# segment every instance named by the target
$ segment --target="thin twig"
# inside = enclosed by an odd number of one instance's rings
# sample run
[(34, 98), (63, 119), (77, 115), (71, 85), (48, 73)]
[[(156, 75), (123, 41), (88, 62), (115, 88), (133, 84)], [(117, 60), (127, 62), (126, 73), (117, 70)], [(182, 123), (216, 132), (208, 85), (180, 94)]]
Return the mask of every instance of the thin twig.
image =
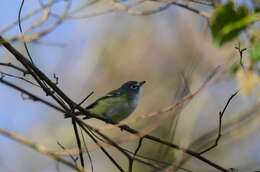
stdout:
[(59, 83), (59, 78), (54, 72), (53, 77), (55, 80), (55, 84), (58, 85)]
[(132, 169), (128, 171), (132, 171), (133, 163), (134, 163), (134, 159), (142, 145), (143, 137), (140, 137), (139, 140), (138, 145), (133, 155), (133, 159), (132, 160), (130, 164), (129, 162), (130, 167), (129, 165), (129, 169)]
[[(169, 2), (162, 2), (155, 0), (153, 0), (151, 1), (158, 2), (162, 5), (156, 8), (151, 10), (141, 11), (137, 12), (139, 11), (128, 10), (127, 8), (127, 11), (129, 14), (134, 15), (140, 15), (142, 16), (155, 14), (163, 11), (174, 5), (178, 7), (180, 7), (187, 10), (197, 14), (209, 20), (210, 16), (210, 14), (204, 11), (199, 10), (192, 7), (187, 4), (185, 4), (178, 2), (174, 0), (173, 0)], [(126, 10), (125, 8), (120, 9), (123, 11), (125, 11)]]
[[(70, 157), (76, 166), (78, 158), (76, 157), (77, 158), (73, 157), (73, 155), (69, 154)], [(61, 149), (65, 151), (67, 150), (61, 143), (57, 141), (57, 145), (60, 146)]]
[(81, 127), (80, 130), (80, 131), (84, 146), (88, 156), (90, 162), (91, 168), (91, 172), (93, 172), (94, 171), (92, 159), (88, 148), (86, 143), (82, 129)]
[(56, 105), (54, 105), (54, 104), (39, 97), (20, 87), (8, 81), (4, 80), (4, 78), (0, 78), (0, 82), (5, 85), (6, 85), (27, 95), (34, 101), (38, 101), (58, 111), (63, 112), (64, 112), (64, 110)]
[(76, 121), (72, 118), (72, 125), (73, 127), (76, 140), (79, 151), (80, 162), (82, 167), (84, 168), (84, 163), (83, 152), (81, 146), (81, 142), (78, 131), (77, 126), (77, 125)]
[(94, 92), (93, 91), (87, 95), (78, 105), (79, 106), (80, 106), (92, 95), (93, 95)]
[[(18, 17), (18, 22), (19, 30), (23, 39), (23, 36), (24, 38), (23, 31), (21, 24), (21, 17), (22, 9), (24, 4), (24, 0), (22, 0), (19, 10)], [(33, 65), (33, 63), (34, 63), (31, 55), (28, 49), (27, 45), (25, 41), (23, 41), (23, 45), (24, 45), (26, 51), (29, 58)]]
[(229, 97), (229, 98), (226, 104), (225, 105), (223, 110), (219, 112), (219, 124), (218, 131), (218, 135), (216, 139), (214, 144), (211, 146), (207, 148), (199, 153), (201, 155), (215, 148), (216, 147), (217, 147), (219, 141), (222, 135), (221, 136), (222, 126), (222, 118), (228, 106), (233, 98), (238, 94), (239, 90), (237, 91)]
[[(34, 10), (33, 10), (24, 16), (20, 18), (20, 20), (21, 22), (27, 20), (36, 15), (44, 10), (41, 6), (40, 8), (38, 8)], [(12, 23), (0, 31), (1, 36), (2, 35), (7, 32), (11, 30), (14, 27), (19, 24), (18, 18), (17, 20)], [(59, 1), (53, 0), (52, 0), (48, 2), (49, 3), (45, 5), (45, 8), (49, 8), (54, 5), (54, 4), (58, 2)]]
[(24, 76), (30, 73), (26, 70), (13, 64), (9, 62), (10, 63), (0, 63), (1, 66), (6, 66), (14, 69), (19, 71), (23, 73)]
[(118, 169), (119, 171), (124, 172), (124, 170), (118, 163), (108, 152), (96, 139), (91, 133), (92, 132), (88, 132), (90, 131), (88, 127), (88, 129), (83, 127), (82, 128), (86, 133), (98, 146), (103, 152), (111, 161)]
[(18, 76), (4, 72), (0, 71), (0, 73), (2, 77), (7, 77), (5, 76), (18, 79), (26, 82), (34, 86), (41, 88), (40, 86), (29, 80), (23, 77)]
[(241, 50), (240, 43), (239, 41), (238, 46), (235, 46), (235, 49), (237, 49), (239, 53), (240, 57), (240, 64), (243, 69), (244, 69), (243, 58), (243, 52), (247, 50), (247, 48), (242, 48)]

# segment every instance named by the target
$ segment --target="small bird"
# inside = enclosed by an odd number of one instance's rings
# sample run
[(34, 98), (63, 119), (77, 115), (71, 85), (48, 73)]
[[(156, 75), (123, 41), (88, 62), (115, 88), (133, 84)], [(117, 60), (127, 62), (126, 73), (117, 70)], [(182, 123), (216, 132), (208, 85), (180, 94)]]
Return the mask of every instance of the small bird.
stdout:
[[(135, 110), (139, 102), (142, 87), (145, 82), (146, 81), (137, 82), (139, 81), (129, 81), (120, 86), (118, 89), (110, 91), (104, 96), (98, 99), (94, 102), (85, 108), (87, 111), (89, 113), (96, 116), (102, 117), (109, 121), (117, 123), (126, 118)], [(65, 118), (70, 117), (69, 115), (65, 114)], [(87, 119), (91, 118), (87, 116), (82, 119)], [(77, 114), (76, 112), (76, 115), (84, 115), (79, 113)]]

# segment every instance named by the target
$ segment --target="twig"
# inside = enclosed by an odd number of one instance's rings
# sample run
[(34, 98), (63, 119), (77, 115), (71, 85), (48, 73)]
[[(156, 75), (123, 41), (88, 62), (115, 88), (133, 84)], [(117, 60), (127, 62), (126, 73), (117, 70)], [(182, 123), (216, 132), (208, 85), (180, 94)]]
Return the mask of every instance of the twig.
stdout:
[[(197, 158), (212, 166), (217, 168), (218, 169), (223, 169), (220, 171), (224, 171), (226, 170), (221, 167), (220, 167), (214, 163), (202, 157), (198, 154), (194, 152), (178, 146), (178, 145), (173, 144), (155, 137), (147, 135), (144, 136), (144, 137), (150, 140), (167, 145), (173, 148), (187, 153), (192, 156)], [(61, 112), (66, 113), (64, 112), (67, 112), (62, 109), (57, 107), (57, 106), (45, 101), (45, 100), (42, 99), (20, 88), (19, 87), (9, 83), (9, 82), (2, 80), (0, 80), (0, 82), (1, 82), (16, 89), (25, 93), (34, 98), (34, 99), (44, 103), (45, 104)], [(125, 126), (123, 129), (121, 125), (120, 128), (138, 136), (142, 134), (137, 131)], [(90, 126), (89, 126), (80, 120), (76, 118), (75, 118), (79, 123), (82, 122), (81, 124), (84, 126), (85, 126), (92, 127)], [(111, 159), (113, 157), (109, 156), (107, 156)], [(96, 128), (95, 131), (97, 131), (99, 132)], [(108, 155), (107, 152), (104, 154)], [(100, 148), (103, 149), (104, 152), (104, 148)], [(118, 164), (116, 165), (120, 167)], [(94, 129), (93, 127), (92, 129)], [(100, 147), (100, 144), (99, 145)]]
[[(38, 14), (39, 13), (44, 10), (41, 6), (40, 8), (36, 8), (38, 9), (33, 10), (24, 16), (20, 18), (20, 20), (21, 22), (25, 20), (29, 19), (34, 16)], [(11, 29), (17, 25), (18, 25), (19, 21), (17, 20), (15, 21), (0, 31), (1, 36), (2, 35), (7, 32), (11, 30)], [(59, 1), (52, 0), (48, 2), (49, 3), (45, 5), (45, 8), (49, 8), (57, 2)]]
[(119, 171), (124, 172), (124, 170), (117, 162), (108, 152), (96, 139), (89, 131), (89, 130), (83, 127), (82, 129), (86, 132), (86, 133), (98, 146), (103, 152), (111, 161), (118, 169)]
[(80, 131), (84, 146), (88, 156), (90, 162), (91, 168), (91, 172), (93, 172), (94, 171), (92, 159), (88, 148), (86, 143), (82, 129), (80, 127)]
[[(9, 39), (10, 43), (11, 42), (19, 40), (22, 40), (24, 42), (29, 42), (36, 41), (41, 37), (45, 36), (46, 35), (57, 28), (60, 24), (62, 24), (69, 12), (69, 10), (71, 6), (71, 0), (66, 0), (66, 6), (63, 12), (60, 16), (58, 16), (56, 21), (50, 26), (39, 32), (36, 32), (30, 35), (21, 35), (15, 36)], [(46, 18), (40, 22), (32, 26), (25, 31), (23, 32), (26, 33), (30, 31), (32, 31), (37, 27), (38, 27), (43, 24), (46, 20)], [(44, 9), (46, 8), (42, 9), (40, 10), (46, 10)], [(57, 1), (55, 2), (59, 2), (61, 1)]]
[(0, 81), (1, 83), (10, 87), (21, 92), (22, 93), (27, 95), (34, 101), (38, 101), (58, 111), (63, 112), (65, 111), (61, 108), (48, 101), (45, 100), (37, 96), (22, 88), (17, 86), (17, 85), (10, 83), (12, 82), (7, 81), (2, 78), (0, 78)]
[[(31, 97), (33, 97), (33, 99), (41, 102), (61, 112), (65, 113), (66, 112), (62, 109), (57, 107), (57, 106), (45, 101), (45, 100), (42, 99), (30, 93), (25, 90), (20, 88), (20, 87), (14, 85), (4, 80), (0, 80), (0, 82), (1, 82), (13, 88), (22, 92), (24, 92), (24, 94), (28, 94)], [(116, 163), (116, 166), (120, 169), (122, 169), (119, 171), (124, 171), (111, 156), (99, 143), (97, 143), (96, 138), (94, 142), (96, 142), (97, 144), (105, 154), (109, 157), (110, 161), (111, 159), (113, 163)], [(92, 139), (94, 138), (92, 135)], [(135, 155), (138, 156), (140, 155)]]
[(134, 164), (134, 159), (142, 145), (143, 137), (140, 137), (139, 140), (138, 145), (133, 155), (133, 159), (132, 160), (129, 164), (129, 170), (130, 168), (132, 172), (133, 162)]
[[(138, 11), (127, 10), (128, 13), (132, 15), (151, 15), (157, 13), (158, 13), (167, 9), (173, 5), (186, 9), (203, 17), (209, 20), (210, 16), (210, 14), (204, 11), (199, 10), (189, 6), (188, 4), (184, 4), (173, 0), (169, 2), (164, 3), (156, 0), (150, 0), (152, 1), (161, 3), (162, 5), (154, 9), (150, 10), (137, 12)], [(125, 11), (125, 9), (120, 9), (123, 11)]]
[[(76, 157), (77, 158), (73, 157), (70, 153), (69, 155), (70, 157), (76, 166), (78, 158)], [(67, 150), (61, 143), (57, 141), (57, 145), (59, 145), (65, 152)]]
[(38, 87), (42, 88), (40, 86), (29, 80), (25, 78), (11, 74), (4, 72), (0, 71), (0, 73), (2, 77), (2, 78), (7, 76), (8, 77), (15, 78), (26, 82), (37, 87)]
[(54, 153), (46, 148), (46, 147), (40, 144), (36, 143), (33, 142), (22, 136), (12, 132), (5, 130), (1, 128), (0, 129), (0, 134), (6, 137), (19, 143), (31, 148), (36, 151), (47, 156), (48, 156), (53, 159), (71, 168), (80, 172), (84, 172), (85, 170), (83, 168), (79, 167), (64, 159)]
[(72, 123), (74, 131), (75, 136), (79, 151), (79, 153), (81, 165), (84, 169), (84, 161), (83, 154), (81, 146), (81, 142), (78, 132), (77, 125), (76, 121), (72, 118)]
[[(130, 172), (132, 171), (132, 165), (134, 161), (136, 161), (153, 168), (157, 169), (162, 170), (162, 168), (155, 165), (151, 163), (145, 161), (141, 159), (135, 157), (134, 153), (131, 152), (121, 147), (112, 140), (105, 135), (101, 133), (97, 132), (95, 131), (97, 130), (93, 130), (93, 128), (88, 128), (89, 131), (91, 131), (91, 133), (95, 132), (99, 135), (97, 138), (103, 142), (108, 144), (111, 145), (111, 144), (124, 155), (128, 158), (129, 163), (128, 170)], [(100, 136), (102, 137), (101, 139), (98, 137)], [(132, 154), (133, 156), (130, 155)], [(96, 135), (94, 136), (96, 137)], [(83, 129), (84, 131), (84, 128)], [(103, 138), (105, 139), (102, 139)]]
[[(18, 17), (18, 22), (19, 30), (21, 34), (22, 38), (24, 38), (23, 31), (21, 24), (21, 17), (22, 9), (24, 4), (24, 0), (22, 0), (19, 10)], [(23, 45), (24, 45), (26, 51), (29, 58), (33, 65), (33, 63), (34, 63), (30, 53), (28, 49), (27, 45), (25, 41), (23, 41)]]
[(59, 83), (59, 78), (54, 72), (53, 77), (55, 80), (55, 84), (58, 85)]
[[(21, 34), (22, 35), (17, 35), (9, 39), (10, 42), (20, 40), (24, 42), (39, 41), (39, 39), (49, 33), (55, 29), (66, 20), (75, 19), (84, 19), (111, 13), (114, 12), (118, 12), (122, 11), (130, 14), (131, 15), (149, 15), (157, 13), (165, 10), (172, 5), (178, 6), (188, 10), (208, 19), (210, 16), (210, 14), (204, 11), (199, 10), (189, 6), (188, 4), (181, 3), (174, 0), (170, 2), (166, 2), (154, 0), (151, 1), (161, 3), (161, 6), (152, 10), (140, 11), (131, 10), (141, 4), (150, 0), (138, 0), (137, 2), (130, 5), (121, 4), (121, 3), (113, 1), (110, 6), (110, 7), (101, 11), (95, 11), (89, 14), (74, 16), (81, 10), (70, 10), (71, 6), (71, 0), (51, 0), (44, 4), (39, 0), (40, 7), (32, 11), (24, 16), (21, 16), (22, 5), (20, 6), (19, 19), (0, 31), (0, 34), (6, 33), (8, 31), (18, 24), (20, 26), (22, 21), (27, 20), (35, 16), (41, 12), (43, 13), (42, 18), (35, 23)], [(50, 16), (55, 17), (57, 21), (47, 28), (39, 32), (34, 33), (30, 35), (23, 35), (23, 33), (27, 33), (33, 31), (43, 25), (48, 20)], [(53, 13), (51, 10), (52, 6), (60, 2), (66, 2), (67, 4), (64, 11), (61, 15)], [(206, 1), (195, 0), (191, 0), (187, 2), (190, 2), (203, 5), (213, 6), (213, 4)], [(93, 3), (97, 3), (94, 0)], [(92, 3), (88, 4), (91, 5)]]
[(9, 62), (10, 63), (0, 63), (1, 66), (6, 66), (17, 70), (23, 73), (24, 76), (30, 73), (26, 70), (13, 64)]
[[(184, 152), (187, 153), (192, 156), (197, 158), (213, 167), (214, 167), (220, 170), (221, 171), (228, 172), (228, 171), (212, 162), (205, 158), (200, 156), (199, 154), (188, 149), (183, 148), (179, 146), (166, 141), (164, 141), (160, 139), (153, 136), (147, 135), (143, 136), (143, 137), (149, 140), (151, 140), (155, 142), (161, 143), (170, 147)], [(0, 80), (0, 82), (1, 82), (17, 90), (22, 91), (30, 96), (35, 98), (37, 100), (63, 113), (67, 112), (57, 106), (45, 101), (42, 99), (24, 90), (17, 86), (11, 84), (3, 80)], [(138, 132), (138, 131), (125, 126), (120, 126), (121, 130), (122, 129), (138, 136), (142, 135), (142, 134)], [(99, 130), (92, 127), (88, 125), (79, 119), (73, 116), (72, 116), (80, 125), (85, 126), (91, 129), (96, 132), (100, 133)], [(115, 164), (115, 160), (106, 152), (105, 153), (109, 158), (114, 160), (112, 160)], [(99, 144), (98, 144), (96, 140), (97, 145), (101, 148), (102, 152), (106, 150)], [(116, 166), (122, 169), (118, 164)], [(94, 137), (92, 136), (91, 138), (93, 139)], [(86, 130), (83, 131), (87, 132)]]
[[(64, 113), (71, 112), (68, 108), (64, 103), (65, 101), (69, 106), (71, 108), (75, 107), (76, 103), (73, 101), (64, 93), (40, 70), (35, 66), (33, 65), (19, 52), (10, 44), (4, 39), (0, 36), (0, 42), (2, 42), (3, 46), (7, 49), (14, 55), (17, 60), (21, 62), (24, 66), (37, 81), (40, 85), (41, 81), (44, 81), (64, 102), (61, 101), (52, 93), (49, 95), (55, 99), (64, 109), (63, 111)], [(175, 149), (186, 153), (194, 157), (223, 172), (228, 172), (228, 170), (213, 162), (193, 151), (175, 144), (150, 135), (144, 135), (140, 132), (127, 126), (119, 126), (119, 128), (139, 137), (143, 135), (143, 138), (161, 144), (165, 145), (173, 149)], [(129, 162), (132, 157), (127, 153), (119, 146), (112, 140), (97, 129), (85, 123), (74, 115), (73, 113), (69, 114), (86, 133), (87, 131), (86, 127), (90, 129), (99, 135), (106, 140), (107, 143), (111, 145), (118, 150), (128, 158)], [(88, 115), (87, 111), (83, 108), (81, 107), (77, 107), (77, 111), (78, 110), (82, 113)], [(112, 122), (102, 118), (94, 115), (95, 118), (103, 120), (105, 122), (110, 123)], [(43, 84), (43, 87), (44, 91), (48, 91), (44, 86)], [(117, 123), (113, 123), (111, 124), (115, 124)]]
[[(143, 164), (159, 170), (160, 170), (164, 169), (153, 164), (154, 163), (164, 164), (165, 166), (165, 164), (169, 165), (170, 163), (165, 162), (153, 159), (148, 157), (142, 156), (137, 154), (137, 152), (140, 148), (141, 147), (141, 143), (140, 141), (135, 152), (132, 152), (124, 148), (122, 148), (124, 151), (132, 155), (132, 158), (131, 158), (134, 163), (134, 160), (139, 161), (137, 162), (143, 163)], [(104, 143), (108, 143), (103, 139), (99, 137), (99, 136), (89, 129), (88, 131), (96, 138), (102, 142)], [(190, 172), (189, 170), (179, 167), (176, 167), (185, 171), (189, 171)], [(153, 163), (151, 163), (147, 162), (147, 160), (149, 161), (153, 161)], [(133, 170), (132, 169), (132, 168), (133, 167), (129, 168), (129, 171)], [(133, 164), (129, 164), (129, 166), (131, 165)], [(137, 157), (139, 158), (136, 158)]]
[(239, 90), (237, 91), (229, 97), (229, 98), (223, 110), (219, 112), (219, 124), (218, 131), (218, 135), (216, 139), (214, 144), (208, 148), (204, 150), (199, 153), (201, 155), (215, 148), (215, 146), (216, 148), (221, 137), (222, 125), (222, 118), (229, 104), (234, 97), (238, 94)]
[(239, 53), (240, 57), (240, 64), (243, 69), (244, 69), (243, 60), (243, 52), (247, 50), (247, 48), (245, 48), (241, 49), (240, 45), (240, 41), (238, 44), (238, 46), (235, 46), (235, 49), (237, 49)]
[(212, 1), (198, 0), (188, 0), (191, 2), (203, 5), (209, 6), (213, 6), (213, 2)]
[(93, 91), (87, 95), (78, 105), (79, 106), (80, 106), (92, 95), (93, 95), (94, 92)]

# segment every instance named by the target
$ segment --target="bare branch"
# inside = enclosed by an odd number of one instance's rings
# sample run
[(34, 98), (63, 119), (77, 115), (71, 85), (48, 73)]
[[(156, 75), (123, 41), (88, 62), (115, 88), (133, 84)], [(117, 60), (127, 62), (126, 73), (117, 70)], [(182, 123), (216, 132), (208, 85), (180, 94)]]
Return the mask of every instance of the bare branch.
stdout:
[(216, 139), (214, 144), (208, 148), (204, 150), (199, 153), (201, 155), (215, 148), (215, 146), (216, 148), (221, 137), (222, 125), (222, 118), (229, 104), (234, 97), (238, 94), (239, 90), (237, 91), (229, 97), (229, 98), (223, 110), (219, 112), (219, 124), (218, 135)]
[[(23, 31), (21, 24), (21, 17), (22, 9), (24, 4), (24, 0), (22, 0), (19, 10), (18, 17), (18, 22), (19, 30), (23, 39), (23, 36), (24, 38)], [(23, 45), (24, 45), (26, 51), (29, 58), (33, 65), (33, 60), (28, 49), (27, 45), (25, 41), (23, 41)]]
[[(147, 135), (146, 135), (142, 137), (145, 138), (147, 138), (149, 140), (166, 145), (174, 149), (176, 149), (184, 152), (187, 153), (192, 156), (197, 158), (206, 163), (220, 170), (221, 171), (228, 172), (228, 171), (205, 158), (200, 156), (199, 154), (190, 150), (183, 148), (179, 146), (166, 141), (164, 141), (160, 139), (153, 136)], [(57, 106), (45, 101), (42, 99), (22, 89), (3, 80), (0, 80), (0, 82), (12, 87), (13, 88), (23, 92), (26, 94), (27, 94), (41, 102), (61, 112), (65, 113), (66, 111), (63, 110), (58, 107)], [(93, 128), (93, 127), (88, 125), (79, 119), (73, 116), (72, 116), (79, 124), (80, 125), (84, 126), (100, 134), (103, 134), (97, 129)], [(138, 132), (138, 131), (125, 126), (120, 126), (120, 128), (138, 136), (142, 135), (142, 134)], [(96, 139), (92, 136), (91, 138), (93, 139), (94, 138), (95, 140), (94, 140), (101, 149), (109, 158), (113, 163), (116, 163), (116, 162), (108, 153), (96, 140)], [(123, 169), (117, 164), (116, 164), (117, 167)], [(87, 129), (83, 130), (87, 133), (89, 133), (89, 132), (85, 130)], [(85, 127), (81, 128), (84, 129), (84, 128)]]
[[(53, 99), (63, 107), (62, 111), (69, 114), (74, 122), (75, 121), (86, 133), (90, 133), (87, 130), (89, 129), (96, 133), (104, 139), (107, 143), (111, 145), (119, 151), (129, 159), (129, 163), (133, 157), (126, 152), (116, 143), (107, 136), (94, 127), (91, 126), (85, 123), (74, 115), (70, 109), (73, 109), (77, 104), (73, 101), (61, 90), (39, 69), (35, 66), (30, 63), (25, 57), (10, 44), (6, 40), (0, 36), (0, 41), (5, 48), (14, 55), (17, 60), (23, 64), (23, 65), (30, 73), (35, 79), (42, 87), (44, 91), (50, 91), (41, 83), (43, 82), (55, 92), (59, 97), (58, 99), (52, 92), (50, 95)], [(181, 151), (190, 155), (219, 170), (223, 172), (228, 172), (228, 170), (221, 166), (191, 150), (161, 139), (147, 134), (145, 135), (137, 130), (136, 130), (124, 125), (123, 127), (122, 125), (117, 127), (121, 128), (120, 129), (137, 136), (151, 141), (157, 143), (162, 144), (174, 149)], [(76, 110), (79, 110), (82, 114), (89, 115), (85, 109), (79, 106), (78, 106)], [(94, 115), (92, 116), (103, 121), (107, 123), (117, 124), (100, 117)], [(63, 103), (65, 102), (69, 107), (69, 108)]]
[[(77, 158), (73, 157), (70, 153), (69, 155), (70, 157), (74, 163), (74, 164), (78, 164), (77, 163), (78, 158), (76, 157)], [(57, 145), (59, 145), (62, 149), (62, 150), (66, 151), (67, 150), (61, 143), (57, 141)]]
[(14, 69), (19, 71), (23, 73), (24, 76), (30, 73), (26, 70), (13, 64), (9, 62), (10, 63), (0, 63), (1, 66), (6, 66)]
[(91, 171), (93, 172), (94, 171), (92, 159), (88, 148), (86, 143), (82, 129), (80, 127), (80, 131), (84, 146), (88, 156), (90, 163), (91, 167)]
[(77, 125), (76, 121), (72, 118), (72, 124), (74, 131), (75, 136), (79, 151), (80, 160), (82, 168), (83, 167), (84, 169), (84, 161), (83, 154), (81, 146), (81, 142), (78, 131), (77, 126)]
[[(151, 15), (157, 13), (158, 13), (165, 10), (174, 5), (185, 9), (197, 14), (209, 20), (210, 16), (210, 14), (204, 11), (199, 10), (192, 7), (188, 4), (184, 4), (177, 1), (173, 0), (169, 2), (162, 2), (157, 0), (153, 0), (151, 1), (158, 2), (162, 5), (154, 9), (150, 10), (137, 12), (137, 11), (128, 10), (125, 12), (127, 12), (132, 15)], [(124, 11), (126, 10), (125, 9), (121, 9)]]
[(49, 150), (44, 146), (40, 144), (36, 143), (33, 142), (22, 136), (12, 132), (5, 130), (1, 128), (0, 129), (0, 134), (6, 137), (19, 143), (31, 148), (32, 149), (44, 155), (48, 156), (53, 159), (71, 168), (80, 172), (87, 172), (83, 168), (76, 166), (70, 162), (62, 158), (56, 154)]
[(34, 86), (41, 88), (40, 86), (29, 80), (23, 77), (18, 76), (4, 72), (0, 71), (0, 73), (2, 77), (7, 77), (5, 76), (18, 79), (26, 82)]
[(80, 106), (92, 95), (93, 95), (94, 92), (93, 91), (87, 95), (78, 105), (79, 106)]

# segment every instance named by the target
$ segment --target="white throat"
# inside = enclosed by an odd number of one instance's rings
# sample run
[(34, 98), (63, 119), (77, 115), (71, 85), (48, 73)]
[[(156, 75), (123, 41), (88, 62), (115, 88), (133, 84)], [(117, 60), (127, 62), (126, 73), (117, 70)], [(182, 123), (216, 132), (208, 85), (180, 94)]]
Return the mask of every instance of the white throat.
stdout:
[(139, 103), (140, 97), (142, 94), (143, 89), (141, 87), (138, 93), (138, 94), (135, 95), (133, 99), (133, 106), (136, 107), (137, 107), (138, 103)]

